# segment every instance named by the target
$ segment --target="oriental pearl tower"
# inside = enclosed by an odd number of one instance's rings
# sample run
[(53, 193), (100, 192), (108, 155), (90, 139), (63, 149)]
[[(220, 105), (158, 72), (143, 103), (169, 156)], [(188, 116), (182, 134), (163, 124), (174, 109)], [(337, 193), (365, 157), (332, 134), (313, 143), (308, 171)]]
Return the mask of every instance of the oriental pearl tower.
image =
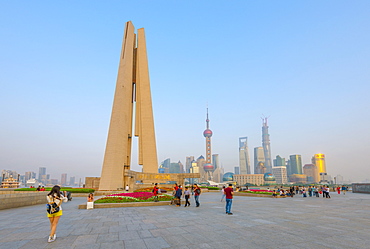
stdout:
[(206, 129), (203, 133), (203, 134), (206, 139), (206, 162), (203, 167), (203, 168), (206, 173), (206, 179), (208, 180), (212, 180), (213, 178), (213, 173), (214, 167), (211, 163), (211, 137), (213, 133), (212, 132), (209, 128), (208, 107), (207, 110)]

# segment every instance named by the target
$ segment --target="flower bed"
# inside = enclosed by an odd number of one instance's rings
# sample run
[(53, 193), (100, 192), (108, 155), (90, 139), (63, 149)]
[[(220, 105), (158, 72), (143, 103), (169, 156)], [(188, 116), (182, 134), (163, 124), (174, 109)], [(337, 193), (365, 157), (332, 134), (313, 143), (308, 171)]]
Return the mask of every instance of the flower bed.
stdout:
[[(150, 192), (135, 192), (133, 193), (124, 193), (108, 195), (95, 201), (95, 203), (115, 203), (134, 202), (150, 202), (154, 201), (154, 194)], [(172, 196), (168, 195), (158, 195), (158, 200), (161, 201), (168, 201), (172, 199)]]
[[(153, 190), (153, 188), (140, 188), (142, 189), (138, 189), (133, 192), (152, 192)], [(164, 187), (159, 187), (162, 193), (171, 192), (174, 190), (172, 188)]]

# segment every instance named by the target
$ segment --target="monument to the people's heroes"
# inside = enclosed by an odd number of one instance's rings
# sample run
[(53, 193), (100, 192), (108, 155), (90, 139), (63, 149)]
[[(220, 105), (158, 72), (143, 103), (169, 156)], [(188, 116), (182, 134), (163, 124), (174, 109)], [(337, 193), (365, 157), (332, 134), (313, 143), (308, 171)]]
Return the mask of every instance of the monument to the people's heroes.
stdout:
[[(101, 175), (99, 185), (99, 190), (113, 190), (122, 189), (127, 185), (136, 188), (132, 185), (138, 180), (144, 183), (155, 182), (165, 182), (171, 180), (182, 182), (184, 178), (199, 178), (199, 174), (157, 174), (158, 165), (155, 134), (150, 85), (147, 55), (144, 28), (137, 29), (137, 36), (133, 25), (130, 21), (126, 23), (125, 28), (120, 59), (115, 92), (110, 123)], [(138, 138), (138, 164), (143, 166), (142, 172), (135, 172), (130, 170), (132, 142), (133, 118), (135, 121), (135, 134)]]

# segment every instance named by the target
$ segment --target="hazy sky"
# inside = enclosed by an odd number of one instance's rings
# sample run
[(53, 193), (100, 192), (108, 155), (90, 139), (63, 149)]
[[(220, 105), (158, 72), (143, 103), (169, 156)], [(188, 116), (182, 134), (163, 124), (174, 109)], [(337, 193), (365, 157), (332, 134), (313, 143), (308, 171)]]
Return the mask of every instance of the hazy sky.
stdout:
[[(238, 138), (247, 136), (250, 154), (253, 159), (253, 148), (261, 145), (261, 115), (270, 116), (269, 121), (272, 156), (279, 155), (286, 158), (293, 154), (301, 154), (303, 163), (309, 163), (315, 153), (326, 154), (327, 171), (331, 176), (341, 175), (353, 181), (361, 181), (370, 177), (370, 133), (368, 129), (370, 125), (370, 1), (204, 1), (25, 1), (0, 1), (0, 118), (0, 169), (12, 169), (22, 174), (26, 171), (38, 171), (38, 166), (46, 167), (52, 178), (60, 178), (60, 174), (66, 173), (70, 176), (100, 176), (115, 86), (122, 39), (125, 22), (131, 20), (136, 28), (145, 27), (146, 34), (159, 163), (167, 158), (185, 163), (185, 157), (205, 155), (205, 140), (202, 134), (205, 128), (207, 102), (209, 107), (210, 127), (213, 131), (212, 152), (220, 155), (220, 160), (226, 171), (233, 171), (234, 166), (238, 166)], [(132, 165), (133, 170), (142, 170), (134, 160)]]

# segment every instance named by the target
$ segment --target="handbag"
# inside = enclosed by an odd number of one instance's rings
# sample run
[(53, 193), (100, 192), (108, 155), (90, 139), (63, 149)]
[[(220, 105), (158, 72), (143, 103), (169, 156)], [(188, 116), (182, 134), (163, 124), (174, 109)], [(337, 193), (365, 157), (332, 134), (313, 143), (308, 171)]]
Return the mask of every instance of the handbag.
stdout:
[(54, 201), (54, 196), (53, 198), (53, 202), (51, 203), (46, 204), (46, 210), (48, 214), (52, 214), (56, 213), (60, 211), (60, 206), (62, 201), (59, 202), (59, 204), (56, 204)]
[(87, 202), (87, 209), (93, 209), (94, 207), (94, 202)]

